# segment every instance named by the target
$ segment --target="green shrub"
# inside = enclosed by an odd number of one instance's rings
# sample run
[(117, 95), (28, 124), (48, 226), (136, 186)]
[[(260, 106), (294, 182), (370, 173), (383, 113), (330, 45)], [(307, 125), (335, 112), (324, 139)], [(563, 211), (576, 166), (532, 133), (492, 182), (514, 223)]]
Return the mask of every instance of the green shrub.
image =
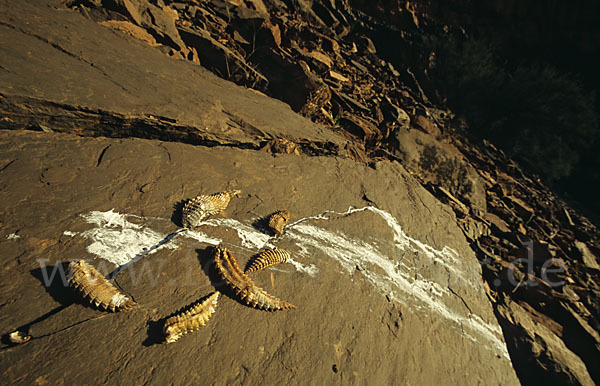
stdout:
[(435, 179), (436, 183), (440, 185), (458, 197), (462, 197), (463, 195), (467, 195), (472, 192), (472, 183), (468, 178), (468, 171), (464, 163), (457, 158), (451, 158), (449, 159), (438, 153), (438, 149), (433, 145), (425, 145), (420, 155), (419, 162), (419, 166), (422, 170), (431, 174)]
[(483, 41), (448, 36), (434, 42), (437, 56), (436, 66), (431, 76), (450, 107), (465, 118), (471, 131), (476, 137), (488, 139), (503, 149), (511, 156), (541, 175), (549, 182), (554, 182), (571, 174), (581, 155), (590, 149), (595, 139), (599, 137), (598, 122), (593, 95), (586, 92), (578, 80), (547, 65), (521, 65), (511, 68), (499, 58), (492, 46)]

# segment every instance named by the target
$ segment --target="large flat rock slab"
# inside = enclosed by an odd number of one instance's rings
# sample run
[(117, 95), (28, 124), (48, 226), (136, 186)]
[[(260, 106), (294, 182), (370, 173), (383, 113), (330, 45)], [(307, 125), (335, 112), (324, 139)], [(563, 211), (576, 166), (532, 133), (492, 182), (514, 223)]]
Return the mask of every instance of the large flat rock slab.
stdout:
[[(421, 187), (398, 163), (378, 162), (372, 168), (341, 158), (280, 155), (228, 147), (204, 147), (137, 139), (82, 138), (74, 135), (25, 131), (0, 131), (0, 189), (1, 211), (0, 332), (24, 329), (34, 337), (26, 344), (7, 347), (0, 351), (0, 370), (8, 382), (93, 383), (103, 382), (172, 384), (261, 384), (266, 380), (279, 383), (432, 384), (518, 384), (504, 340), (482, 285), (480, 266), (449, 210)], [(296, 309), (270, 313), (252, 309), (223, 294), (208, 325), (172, 344), (161, 344), (163, 318), (216, 290), (209, 273), (211, 246), (220, 244), (229, 249), (242, 266), (265, 245), (289, 250), (293, 260), (254, 274), (251, 278), (268, 293), (296, 305)], [(131, 261), (116, 277), (116, 284), (139, 304), (133, 310), (112, 314), (88, 306), (61, 284), (61, 262), (82, 258), (106, 274)], [(222, 214), (205, 220), (198, 228), (186, 231), (178, 226), (179, 203), (200, 193), (212, 193), (231, 188), (243, 191)], [(279, 239), (262, 232), (256, 220), (282, 207), (291, 210), (292, 220)]]
[[(125, 117), (149, 117), (192, 127), (199, 133), (185, 133), (189, 137), (195, 134), (217, 142), (255, 147), (272, 138), (283, 138), (298, 142), (329, 143), (336, 145), (345, 143), (340, 137), (294, 113), (288, 105), (221, 79), (199, 66), (187, 61), (171, 59), (156, 49), (124, 34), (86, 19), (78, 13), (66, 8), (59, 1), (47, 0), (32, 2), (4, 1), (0, 2), (0, 115), (23, 125), (36, 126), (34, 117), (38, 116), (39, 124), (56, 131), (74, 131), (89, 124), (90, 120), (103, 120), (89, 113), (102, 114), (98, 111), (121, 114)], [(61, 114), (78, 123), (74, 127), (60, 118)], [(72, 111), (80, 111), (84, 114), (84, 119)]]

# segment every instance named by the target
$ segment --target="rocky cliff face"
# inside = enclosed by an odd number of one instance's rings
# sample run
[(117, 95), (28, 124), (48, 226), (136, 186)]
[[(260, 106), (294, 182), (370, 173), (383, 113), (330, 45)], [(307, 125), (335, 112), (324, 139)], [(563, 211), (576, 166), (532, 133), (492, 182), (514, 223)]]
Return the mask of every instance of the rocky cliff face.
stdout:
[[(298, 383), (465, 383), (516, 384), (544, 378), (591, 385), (599, 377), (592, 365), (598, 353), (598, 233), (595, 227), (490, 146), (479, 149), (453, 133), (452, 112), (437, 109), (428, 99), (427, 85), (410, 67), (398, 69), (378, 56), (378, 47), (362, 33), (378, 26), (344, 2), (212, 1), (197, 3), (130, 0), (61, 2), (49, 0), (36, 3), (2, 2), (0, 37), (5, 54), (0, 60), (0, 180), (3, 271), (2, 370), (15, 383), (136, 381), (155, 383), (263, 383), (265, 379)], [(224, 288), (212, 270), (213, 246), (226, 246), (242, 265), (265, 246), (289, 250), (292, 260), (256, 273), (251, 279), (267, 292), (298, 307), (271, 313), (250, 308)], [(64, 285), (66, 262), (85, 258), (138, 304), (133, 310), (112, 314), (93, 308)], [(162, 330), (166, 317), (217, 289), (224, 293), (207, 325), (167, 346)], [(223, 213), (206, 219), (196, 229), (181, 229), (181, 204), (193, 197), (229, 189), (242, 190)], [(293, 215), (280, 238), (268, 233), (261, 219), (283, 207)], [(32, 337), (25, 345), (9, 342), (12, 330)], [(208, 71), (246, 87), (235, 86)]]

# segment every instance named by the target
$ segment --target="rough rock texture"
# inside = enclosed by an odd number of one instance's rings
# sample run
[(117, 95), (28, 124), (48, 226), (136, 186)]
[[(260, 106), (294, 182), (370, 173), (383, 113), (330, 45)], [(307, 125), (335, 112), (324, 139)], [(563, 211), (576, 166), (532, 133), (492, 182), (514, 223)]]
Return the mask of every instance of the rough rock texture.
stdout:
[[(502, 336), (483, 288), (478, 263), (456, 224), (454, 215), (410, 177), (397, 162), (383, 161), (371, 168), (337, 158), (282, 155), (275, 157), (260, 151), (219, 147), (211, 148), (138, 139), (83, 138), (68, 134), (1, 131), (0, 140), (3, 154), (0, 198), (5, 205), (0, 220), (5, 233), (19, 236), (1, 242), (3, 264), (1, 293), (5, 303), (1, 326), (7, 333), (30, 322), (31, 342), (2, 351), (1, 367), (8, 380), (30, 383), (38, 379), (83, 383), (114, 379), (156, 382), (236, 382), (261, 383), (266, 377), (295, 383), (348, 382), (384, 382), (400, 378), (409, 383), (461, 382), (467, 372), (474, 382), (517, 384)], [(298, 309), (270, 315), (247, 307), (229, 298), (222, 298), (218, 310), (204, 329), (168, 347), (157, 343), (162, 340), (160, 318), (212, 291), (211, 278), (201, 267), (211, 258), (207, 245), (222, 242), (236, 254), (242, 265), (271, 238), (250, 226), (259, 215), (268, 214), (284, 202), (303, 221), (288, 229), (275, 245), (291, 252), (294, 263), (257, 273), (254, 280), (264, 289), (294, 303)], [(43, 275), (50, 275), (56, 262), (82, 257), (110, 273), (115, 266), (98, 256), (115, 260), (125, 253), (142, 258), (115, 276), (119, 286), (140, 305), (130, 313), (106, 316), (84, 305), (71, 304), (73, 298), (60, 289), (60, 279), (45, 289)], [(247, 194), (231, 202), (224, 216), (209, 221), (196, 232), (181, 234), (161, 245), (178, 228), (171, 220), (176, 204), (196, 191), (217, 191), (230, 183)], [(348, 207), (371, 208), (348, 213)], [(32, 362), (27, 359), (33, 356), (45, 359)], [(40, 270), (41, 260), (50, 268)], [(339, 212), (317, 216), (328, 210)]]

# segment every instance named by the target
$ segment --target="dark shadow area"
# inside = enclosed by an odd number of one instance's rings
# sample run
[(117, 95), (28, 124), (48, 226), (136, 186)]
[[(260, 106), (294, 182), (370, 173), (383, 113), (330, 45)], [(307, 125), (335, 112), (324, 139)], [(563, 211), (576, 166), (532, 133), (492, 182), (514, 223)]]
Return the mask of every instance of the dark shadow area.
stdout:
[[(461, 33), (442, 33), (438, 31), (424, 36), (421, 49), (435, 51), (437, 60), (429, 73), (435, 88), (460, 119), (454, 123), (476, 143), (488, 140), (503, 151), (529, 173), (536, 173), (545, 184), (560, 193), (561, 197), (584, 212), (597, 224), (600, 207), (597, 198), (597, 189), (590, 189), (600, 182), (598, 167), (600, 163), (600, 106), (597, 96), (600, 85), (597, 71), (581, 70), (587, 66), (564, 54), (569, 46), (557, 40), (565, 51), (552, 48), (547, 54), (545, 47), (515, 48), (517, 41), (509, 43), (496, 34), (466, 37)], [(598, 63), (600, 57), (586, 54), (586, 65), (592, 62)], [(459, 123), (463, 118), (466, 125)]]
[(216, 289), (220, 291), (224, 285), (222, 280), (217, 273), (214, 268), (213, 256), (216, 248), (211, 246), (209, 246), (204, 249), (195, 249), (198, 255), (198, 259), (201, 265), (202, 269), (205, 273), (213, 286)]
[(271, 214), (258, 218), (252, 222), (252, 227), (261, 232), (272, 236), (274, 233), (270, 230), (268, 226), (269, 218)]
[[(494, 308), (495, 315), (503, 332), (510, 358), (518, 378), (523, 385), (541, 385), (546, 384), (559, 385), (567, 385), (574, 384), (572, 380), (564, 373), (553, 372), (545, 370), (537, 361), (543, 361), (547, 358), (536, 358), (531, 355), (533, 342), (526, 339), (527, 333), (519, 326), (515, 325), (508, 321)], [(548, 369), (552, 369), (552, 362), (544, 363)]]
[[(57, 307), (29, 322), (18, 327), (16, 330), (28, 335), (32, 326), (38, 323), (46, 320), (62, 311), (74, 303), (74, 298), (72, 289), (68, 287), (67, 277), (68, 273), (67, 268), (68, 263), (60, 262), (53, 266), (45, 266), (31, 270), (30, 274), (38, 280), (39, 280), (53, 300), (61, 304)], [(9, 347), (19, 345), (10, 341), (9, 337), (10, 331), (2, 336), (1, 342)]]
[(272, 215), (277, 212), (273, 212), (265, 216), (258, 218), (252, 223), (252, 227), (259, 231), (272, 237), (277, 236), (275, 232), (269, 227), (269, 220)]
[(55, 301), (65, 306), (71, 305), (74, 301), (73, 290), (68, 285), (68, 262), (60, 262), (53, 266), (46, 266), (34, 269), (30, 271), (31, 275), (41, 282), (44, 288), (53, 299)]
[[(524, 284), (511, 295), (512, 300), (523, 307), (531, 307), (534, 311), (527, 311), (533, 319), (537, 313), (560, 325), (562, 329), (560, 338), (564, 343), (566, 348), (578, 357), (585, 366), (591, 378), (597, 383), (600, 371), (593, 359), (598, 357), (594, 339), (579, 323), (573, 315), (559, 299), (550, 295), (550, 290), (540, 285), (530, 286)], [(542, 349), (538, 356), (533, 356), (531, 352), (538, 352), (540, 348), (540, 342), (531, 338), (535, 331), (529, 331), (521, 325), (513, 320), (508, 320), (497, 310), (499, 306), (505, 305), (505, 300), (500, 299), (500, 303), (494, 303), (494, 312), (499, 324), (502, 329), (507, 348), (516, 373), (522, 384), (578, 384), (577, 380), (571, 377), (568, 372), (557, 368), (550, 351)], [(496, 277), (493, 272), (484, 269), (483, 279), (491, 285)], [(505, 295), (514, 285), (495, 288), (502, 288)]]
[(579, 357), (586, 367), (590, 376), (596, 384), (600, 384), (600, 368), (597, 364), (598, 352), (594, 337), (587, 332), (562, 302), (558, 301), (553, 301), (545, 305), (545, 307), (539, 307), (538, 311), (548, 316), (553, 320), (557, 322), (563, 327), (562, 336), (563, 341), (566, 347)]
[(176, 225), (179, 227), (183, 227), (182, 218), (182, 211), (184, 206), (188, 200), (182, 200), (173, 205), (173, 212), (171, 217), (171, 221)]
[(164, 322), (169, 318), (165, 317), (155, 321), (151, 320), (147, 322), (147, 338), (143, 341), (142, 345), (146, 347), (150, 347), (154, 345), (160, 344), (165, 342), (165, 337), (163, 331)]
[[(113, 112), (45, 101), (35, 98), (16, 96), (12, 96), (3, 100), (10, 110), (11, 124), (0, 120), (0, 128), (7, 129), (21, 129), (37, 131), (42, 131), (41, 127), (50, 127), (57, 132), (70, 132), (74, 130), (82, 136), (117, 138), (138, 138), (153, 139), (168, 142), (178, 142), (210, 147), (221, 146), (233, 146), (258, 150), (257, 144), (249, 143), (238, 143), (234, 144), (222, 143), (205, 135), (195, 127), (175, 124), (172, 119), (164, 117), (156, 117), (160, 119), (152, 119), (144, 117), (129, 117)], [(17, 111), (21, 109), (27, 110), (27, 114)]]
[[(585, 366), (590, 376), (597, 384), (600, 380), (600, 369), (595, 363), (598, 356), (598, 349), (596, 346), (594, 337), (590, 335), (574, 316), (572, 310), (565, 304), (566, 298), (561, 298), (560, 293), (555, 293), (550, 289), (540, 284), (534, 286), (530, 286), (525, 284), (512, 292), (512, 301), (521, 301), (531, 307), (539, 313), (558, 323), (562, 328), (560, 337), (566, 347), (579, 357)], [(511, 325), (506, 327), (506, 330), (514, 334), (510, 339), (523, 341), (528, 341), (527, 331), (522, 330), (519, 326)], [(550, 369), (550, 364), (543, 364)], [(509, 346), (509, 352), (513, 355)], [(516, 335), (517, 332), (522, 335)], [(529, 372), (532, 370), (525, 370)], [(566, 376), (562, 374), (559, 376)]]

